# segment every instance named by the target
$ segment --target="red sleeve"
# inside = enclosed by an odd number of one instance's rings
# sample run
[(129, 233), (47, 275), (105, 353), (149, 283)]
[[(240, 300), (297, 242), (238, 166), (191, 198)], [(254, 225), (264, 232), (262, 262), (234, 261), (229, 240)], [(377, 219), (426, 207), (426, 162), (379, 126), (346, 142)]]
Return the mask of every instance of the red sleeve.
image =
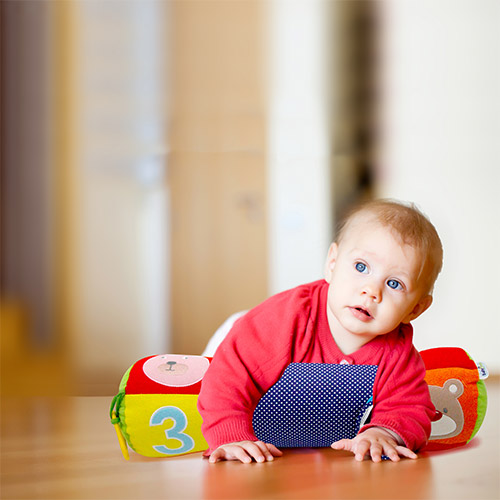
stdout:
[(246, 440), (257, 440), (252, 427), (252, 418), (254, 410), (263, 394), (276, 382), (290, 362), (296, 337), (306, 330), (310, 308), (310, 298), (306, 288), (299, 287), (290, 291), (275, 295), (237, 321), (228, 335), (217, 350), (211, 364), (204, 377), (198, 401), (198, 408), (203, 419), (202, 432), (210, 448), (206, 454), (210, 453), (222, 444)]
[(427, 443), (431, 429), (431, 418), (435, 412), (431, 401), (428, 386), (425, 381), (425, 366), (419, 354), (413, 346), (411, 340), (412, 334), (410, 325), (404, 325), (398, 340), (391, 347), (392, 351), (387, 360), (380, 364), (374, 391), (374, 407), (370, 423), (362, 428), (360, 433), (370, 427), (378, 426), (387, 428), (400, 436), (404, 442), (406, 447), (415, 451), (421, 448)]

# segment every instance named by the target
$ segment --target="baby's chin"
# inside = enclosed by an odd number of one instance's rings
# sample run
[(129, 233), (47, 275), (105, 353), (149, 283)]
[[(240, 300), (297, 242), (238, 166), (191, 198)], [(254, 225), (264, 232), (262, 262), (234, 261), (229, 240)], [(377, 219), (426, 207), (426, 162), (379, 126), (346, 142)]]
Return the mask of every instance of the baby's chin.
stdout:
[[(355, 338), (356, 342), (361, 342), (366, 343), (375, 338), (390, 333), (399, 327), (399, 322), (397, 325), (389, 324), (380, 324), (380, 320), (376, 317), (371, 316), (367, 319), (365, 314), (361, 312), (352, 312), (349, 307), (339, 310), (329, 310), (329, 321), (333, 336), (342, 335), (345, 339), (347, 336)], [(356, 316), (362, 314), (361, 319)]]
[(343, 326), (349, 333), (353, 335), (362, 337), (373, 338), (389, 334), (398, 328), (399, 328), (399, 324), (390, 326), (384, 325), (383, 326), (377, 325), (376, 319), (364, 320), (357, 320), (355, 317), (354, 320), (347, 321), (343, 322)]

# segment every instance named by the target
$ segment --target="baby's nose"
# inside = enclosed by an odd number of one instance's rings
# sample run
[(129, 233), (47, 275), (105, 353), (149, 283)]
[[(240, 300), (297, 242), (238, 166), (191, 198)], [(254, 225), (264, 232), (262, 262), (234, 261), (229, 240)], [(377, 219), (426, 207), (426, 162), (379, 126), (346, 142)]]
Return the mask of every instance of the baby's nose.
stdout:
[(376, 302), (379, 302), (381, 297), (381, 288), (375, 283), (367, 283), (363, 288), (363, 295), (367, 295), (373, 300)]

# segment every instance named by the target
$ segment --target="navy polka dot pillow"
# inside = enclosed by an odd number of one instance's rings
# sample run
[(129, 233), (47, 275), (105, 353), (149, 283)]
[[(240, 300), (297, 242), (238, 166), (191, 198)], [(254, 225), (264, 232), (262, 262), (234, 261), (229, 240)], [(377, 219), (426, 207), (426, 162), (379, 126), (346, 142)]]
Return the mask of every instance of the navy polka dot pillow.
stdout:
[(343, 365), (308, 363), (290, 363), (279, 380), (266, 392), (257, 405), (253, 417), (253, 425), (256, 436), (261, 440), (282, 447), (327, 447), (339, 439), (355, 437), (361, 426), (367, 422), (372, 405), (374, 382), (378, 366), (372, 365)]

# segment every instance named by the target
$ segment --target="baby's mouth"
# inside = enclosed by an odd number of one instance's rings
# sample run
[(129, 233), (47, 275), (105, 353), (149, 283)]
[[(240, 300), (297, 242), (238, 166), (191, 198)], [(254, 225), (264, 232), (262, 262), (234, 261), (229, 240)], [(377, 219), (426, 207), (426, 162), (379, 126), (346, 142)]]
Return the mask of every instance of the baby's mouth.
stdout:
[(355, 311), (357, 311), (356, 316), (363, 318), (369, 319), (373, 319), (373, 317), (368, 310), (358, 306), (350, 308), (353, 309)]

